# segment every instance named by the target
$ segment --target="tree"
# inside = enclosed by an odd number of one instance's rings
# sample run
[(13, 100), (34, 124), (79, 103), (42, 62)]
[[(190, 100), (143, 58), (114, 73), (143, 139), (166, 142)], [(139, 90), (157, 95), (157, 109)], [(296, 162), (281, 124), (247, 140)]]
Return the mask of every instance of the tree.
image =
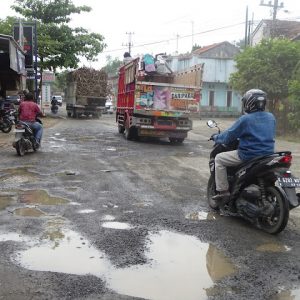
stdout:
[(38, 49), (39, 67), (42, 72), (45, 68), (54, 71), (58, 68), (77, 68), (81, 57), (83, 57), (90, 61), (95, 61), (97, 56), (106, 46), (104, 42), (104, 37), (100, 34), (94, 33), (90, 33), (85, 29), (80, 27), (76, 28), (72, 28), (68, 26), (72, 14), (78, 14), (91, 11), (91, 8), (87, 6), (75, 6), (71, 0), (15, 0), (16, 4), (11, 7), (28, 21), (37, 21), (38, 45)]
[(3, 34), (8, 35), (12, 35), (13, 31), (13, 25), (16, 21), (16, 18), (14, 17), (7, 17), (6, 19), (2, 20), (0, 18), (0, 33)]
[(292, 78), (289, 82), (289, 98), (291, 106), (291, 110), (288, 114), (288, 118), (291, 125), (292, 129), (296, 130), (300, 128), (300, 63), (299, 61), (294, 71)]
[(106, 65), (102, 68), (105, 70), (109, 77), (112, 77), (118, 75), (118, 71), (122, 63), (122, 61), (121, 61), (117, 58), (112, 59), (112, 57), (111, 56), (107, 56), (106, 59)]
[(274, 39), (270, 40), (265, 40), (256, 46), (247, 48), (235, 58), (236, 66), (238, 71), (232, 74), (230, 78), (231, 85), (236, 89), (242, 93), (252, 88), (258, 88), (267, 92), (269, 100), (269, 109), (276, 115), (279, 124), (278, 128), (284, 131), (286, 130), (288, 110), (289, 106), (288, 99), (288, 84), (294, 69), (300, 58), (300, 44), (286, 39)]

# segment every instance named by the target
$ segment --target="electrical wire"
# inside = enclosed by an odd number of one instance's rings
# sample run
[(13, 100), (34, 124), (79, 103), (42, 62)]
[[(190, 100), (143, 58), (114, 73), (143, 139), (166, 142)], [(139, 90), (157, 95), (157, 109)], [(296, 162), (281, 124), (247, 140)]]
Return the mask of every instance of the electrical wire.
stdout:
[[(136, 48), (141, 47), (158, 44), (165, 43), (179, 39), (181, 39), (197, 35), (200, 35), (216, 31), (234, 27), (242, 25), (246, 24), (244, 23), (246, 22), (242, 22), (238, 23), (216, 28), (192, 34), (185, 35), (174, 38), (152, 42), (136, 45), (131, 46), (131, 48)], [(120, 51), (121, 51), (128, 48), (121, 48), (110, 50), (104, 51), (101, 53), (108, 53)]]

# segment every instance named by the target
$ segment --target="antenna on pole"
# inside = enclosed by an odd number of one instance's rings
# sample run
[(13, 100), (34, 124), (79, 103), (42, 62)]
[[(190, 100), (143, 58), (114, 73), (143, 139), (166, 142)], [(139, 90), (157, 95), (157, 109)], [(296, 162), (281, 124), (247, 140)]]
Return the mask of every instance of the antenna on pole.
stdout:
[(128, 43), (124, 46), (128, 46), (128, 51), (130, 55), (131, 53), (131, 47), (133, 46), (132, 39), (132, 35), (135, 33), (133, 32), (126, 32), (126, 33), (128, 36)]
[(272, 12), (273, 17), (272, 24), (271, 37), (274, 37), (275, 35), (275, 27), (277, 14), (277, 10), (283, 8), (284, 8), (284, 4), (282, 1), (279, 6), (278, 0), (274, 0), (274, 3), (271, 2), (273, 1), (269, 1), (266, 5), (264, 2), (264, 0), (261, 0), (260, 6), (265, 6), (273, 8), (273, 14)]

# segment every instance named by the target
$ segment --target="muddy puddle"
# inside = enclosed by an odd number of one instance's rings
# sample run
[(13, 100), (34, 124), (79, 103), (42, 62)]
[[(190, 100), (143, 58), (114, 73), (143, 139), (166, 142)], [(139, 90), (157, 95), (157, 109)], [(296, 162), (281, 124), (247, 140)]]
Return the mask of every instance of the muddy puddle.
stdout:
[(218, 218), (219, 216), (218, 214), (214, 212), (210, 212), (198, 211), (199, 212), (194, 212), (186, 214), (185, 217), (186, 219), (195, 221), (206, 220), (214, 220)]
[(20, 184), (35, 181), (37, 180), (37, 174), (33, 172), (29, 171), (27, 167), (22, 167), (20, 168), (14, 168), (2, 170), (0, 172), (0, 181), (7, 184)]
[(0, 211), (6, 209), (6, 207), (8, 207), (11, 203), (13, 200), (13, 196), (9, 195), (0, 195)]
[(50, 196), (45, 190), (29, 190), (25, 191), (20, 191), (18, 197), (20, 202), (23, 203), (29, 204), (50, 205), (61, 205), (69, 203), (69, 201), (68, 200), (63, 198)]
[(257, 247), (256, 250), (262, 252), (270, 252), (279, 253), (286, 252), (291, 250), (291, 248), (285, 245), (277, 243), (265, 243), (267, 244), (263, 244)]
[(280, 290), (275, 296), (270, 299), (272, 300), (296, 300), (300, 299), (300, 287), (299, 289), (289, 290)]
[(21, 208), (15, 209), (13, 213), (18, 216), (29, 217), (40, 217), (45, 215), (45, 213), (39, 209), (31, 207), (23, 207), (25, 208)]
[(235, 266), (216, 248), (210, 244), (204, 243), (194, 237), (167, 231), (149, 234), (148, 241), (145, 248), (145, 253), (148, 263), (124, 268), (116, 268), (105, 253), (94, 247), (92, 243), (84, 238), (79, 234), (70, 230), (63, 230), (52, 238), (43, 239), (38, 246), (30, 247), (26, 250), (18, 253), (13, 260), (25, 268), (38, 271), (48, 271), (66, 273), (78, 275), (94, 275), (104, 280), (109, 288), (120, 294), (149, 299), (167, 299), (178, 300), (187, 299), (191, 300), (206, 299), (215, 282), (236, 272)]

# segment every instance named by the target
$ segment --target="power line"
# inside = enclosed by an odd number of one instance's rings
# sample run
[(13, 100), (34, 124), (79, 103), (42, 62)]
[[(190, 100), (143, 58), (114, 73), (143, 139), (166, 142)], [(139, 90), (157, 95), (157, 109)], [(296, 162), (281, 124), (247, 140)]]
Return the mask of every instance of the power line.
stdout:
[[(146, 46), (158, 44), (165, 43), (172, 41), (189, 37), (197, 35), (200, 35), (220, 30), (234, 27), (239, 26), (245, 24), (245, 22), (242, 22), (238, 23), (226, 26), (216, 28), (200, 32), (177, 37), (164, 40), (157, 41), (153, 42), (146, 43), (133, 46), (131, 47), (134, 48), (142, 47)], [(113, 52), (120, 51), (124, 50), (126, 48), (119, 48), (117, 49), (116, 49), (104, 51), (101, 53), (109, 53)]]

